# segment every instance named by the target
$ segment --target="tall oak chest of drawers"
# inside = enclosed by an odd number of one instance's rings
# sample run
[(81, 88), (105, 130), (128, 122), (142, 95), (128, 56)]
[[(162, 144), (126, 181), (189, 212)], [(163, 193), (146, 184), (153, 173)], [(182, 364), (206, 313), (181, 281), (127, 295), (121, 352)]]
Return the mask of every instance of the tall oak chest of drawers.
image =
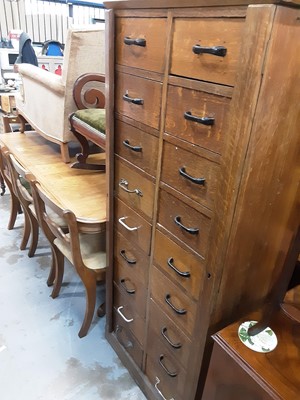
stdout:
[(265, 302), (283, 266), (286, 253), (299, 225), (300, 115), (300, 9), (295, 2), (280, 6), (273, 1), (250, 4), (245, 1), (163, 0), (130, 1), (106, 1), (107, 85), (108, 196), (108, 249), (109, 261), (107, 299), (107, 338), (148, 398), (159, 399), (189, 400), (200, 398), (211, 349), (210, 335)]

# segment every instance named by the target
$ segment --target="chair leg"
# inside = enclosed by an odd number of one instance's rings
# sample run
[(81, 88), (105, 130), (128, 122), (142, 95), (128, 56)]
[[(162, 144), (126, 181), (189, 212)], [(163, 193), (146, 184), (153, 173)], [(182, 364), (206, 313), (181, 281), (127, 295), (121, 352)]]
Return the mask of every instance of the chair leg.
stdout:
[(59, 294), (62, 284), (64, 272), (64, 257), (63, 255), (58, 248), (54, 245), (52, 245), (52, 250), (55, 257), (55, 275), (54, 286), (52, 291), (51, 296), (54, 300)]
[(38, 223), (36, 219), (33, 215), (30, 216), (31, 234), (31, 242), (30, 247), (28, 253), (28, 257), (33, 257), (35, 253), (37, 247), (39, 234), (39, 227)]
[(55, 280), (56, 272), (56, 258), (53, 249), (51, 245), (51, 265), (50, 270), (47, 281), (47, 285), (48, 287), (52, 286)]
[(30, 218), (27, 211), (24, 211), (24, 224), (23, 235), (22, 240), (20, 246), (20, 250), (24, 250), (26, 248), (30, 235), (31, 229)]
[(96, 301), (96, 282), (95, 275), (91, 273), (85, 273), (80, 276), (85, 287), (86, 293), (86, 307), (84, 319), (80, 330), (78, 334), (79, 337), (81, 338), (87, 335), (89, 329), (93, 318), (95, 309)]
[(14, 226), (18, 212), (19, 212), (20, 204), (18, 199), (11, 191), (11, 207), (10, 218), (8, 224), (8, 230), (10, 230), (14, 228)]

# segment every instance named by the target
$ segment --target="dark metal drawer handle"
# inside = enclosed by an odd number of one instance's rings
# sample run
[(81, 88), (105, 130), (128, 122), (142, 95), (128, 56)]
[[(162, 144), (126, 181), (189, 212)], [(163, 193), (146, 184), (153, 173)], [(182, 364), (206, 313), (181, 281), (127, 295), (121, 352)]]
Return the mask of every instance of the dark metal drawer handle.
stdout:
[(161, 331), (161, 333), (164, 338), (173, 348), (178, 349), (182, 347), (182, 344), (180, 343), (173, 343), (167, 335), (166, 332), (167, 332), (167, 328), (165, 327), (163, 327)]
[(216, 118), (210, 117), (199, 117), (192, 115), (193, 114), (189, 111), (188, 111), (184, 113), (184, 117), (187, 121), (188, 120), (199, 123), (203, 125), (209, 126), (214, 125), (215, 119)]
[(124, 39), (124, 43), (127, 45), (134, 45), (144, 47), (146, 47), (146, 39), (142, 38), (131, 39), (130, 37), (125, 37)]
[(133, 289), (128, 289), (125, 283), (125, 279), (124, 278), (120, 280), (120, 283), (121, 285), (128, 294), (135, 294), (135, 290)]
[(203, 185), (205, 184), (205, 178), (195, 178), (186, 173), (185, 167), (181, 167), (179, 170), (179, 174), (185, 178), (191, 181), (196, 184)]
[(170, 372), (167, 368), (163, 363), (164, 356), (162, 353), (159, 358), (159, 363), (166, 373), (171, 377), (175, 377), (177, 376), (177, 372)]
[(125, 306), (121, 306), (117, 308), (117, 311), (121, 317), (122, 317), (125, 322), (129, 323), (133, 321), (134, 320), (133, 318), (129, 319), (125, 317), (125, 316), (121, 311), (124, 307)]
[(127, 93), (123, 95), (123, 100), (124, 100), (133, 104), (139, 105), (143, 105), (144, 104), (144, 100), (139, 98), (133, 98), (129, 97), (129, 96)]
[(133, 265), (131, 264), (136, 264), (136, 259), (130, 259), (126, 256), (126, 252), (125, 250), (121, 250), (120, 253), (120, 254), (124, 259), (127, 263)]
[(121, 179), (119, 183), (119, 187), (128, 193), (133, 194), (137, 194), (137, 195), (142, 197), (143, 195), (142, 191), (137, 188), (132, 190), (128, 189), (129, 182), (122, 178)]
[(197, 228), (189, 228), (185, 226), (181, 223), (181, 218), (180, 216), (176, 216), (174, 219), (174, 221), (176, 224), (187, 232), (191, 234), (195, 235), (199, 233), (199, 229)]
[(123, 141), (123, 145), (133, 151), (138, 152), (142, 152), (142, 147), (138, 146), (134, 146), (130, 145), (129, 140), (128, 141), (127, 139)]
[(190, 272), (186, 271), (188, 272), (183, 272), (177, 269), (173, 263), (174, 261), (172, 257), (167, 260), (167, 262), (169, 267), (173, 269), (176, 273), (182, 277), (188, 278), (189, 276), (190, 278)]
[(206, 47), (198, 44), (193, 46), (192, 51), (196, 54), (204, 54), (204, 53), (213, 55), (221, 57), (225, 57), (227, 53), (227, 48), (226, 48), (223, 46), (218, 46)]
[(165, 296), (165, 300), (168, 305), (177, 313), (181, 315), (183, 315), (187, 313), (187, 310), (183, 309), (179, 309), (177, 308), (172, 304), (170, 300), (171, 296), (172, 295), (168, 294)]
[(122, 341), (120, 335), (119, 337), (119, 333), (123, 332), (122, 331), (122, 326), (121, 328), (118, 324), (116, 327), (116, 335), (118, 340), (125, 349), (132, 348), (134, 347), (132, 342), (129, 339), (126, 344)]

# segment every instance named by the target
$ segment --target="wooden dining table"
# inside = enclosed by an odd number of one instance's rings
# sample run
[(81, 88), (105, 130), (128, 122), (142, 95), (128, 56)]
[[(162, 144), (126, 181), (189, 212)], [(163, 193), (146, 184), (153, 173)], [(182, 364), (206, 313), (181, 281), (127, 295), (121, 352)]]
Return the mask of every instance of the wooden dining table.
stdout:
[[(71, 168), (70, 164), (62, 162), (59, 146), (46, 140), (35, 132), (31, 131), (23, 133), (16, 132), (10, 133), (5, 133), (0, 135), (0, 146), (6, 147), (26, 170), (36, 179), (53, 199), (64, 208), (73, 211), (79, 222), (79, 229), (83, 232), (98, 232), (105, 229), (106, 219), (106, 203), (107, 197), (106, 180), (106, 176), (105, 172)], [(93, 162), (98, 163), (105, 163), (105, 153), (93, 154)]]

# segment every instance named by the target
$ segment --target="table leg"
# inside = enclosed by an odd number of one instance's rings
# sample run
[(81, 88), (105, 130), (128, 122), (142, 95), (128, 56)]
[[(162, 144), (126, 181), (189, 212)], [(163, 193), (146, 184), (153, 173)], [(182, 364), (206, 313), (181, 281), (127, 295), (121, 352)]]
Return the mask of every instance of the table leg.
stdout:
[(0, 181), (1, 193), (0, 195), (3, 196), (5, 192), (6, 187), (4, 181), (2, 174), (0, 172)]

